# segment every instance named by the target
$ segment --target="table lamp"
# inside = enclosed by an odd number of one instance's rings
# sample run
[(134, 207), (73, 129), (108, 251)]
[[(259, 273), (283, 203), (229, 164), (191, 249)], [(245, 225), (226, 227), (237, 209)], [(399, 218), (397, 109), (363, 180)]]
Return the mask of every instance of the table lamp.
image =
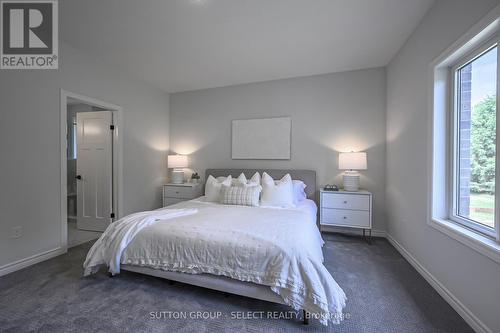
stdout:
[(187, 168), (188, 166), (188, 157), (185, 155), (168, 155), (168, 168), (172, 168), (173, 170), (171, 176), (171, 183), (178, 184), (182, 184), (184, 181), (184, 172), (183, 168)]
[(346, 170), (343, 175), (343, 187), (345, 191), (351, 191), (355, 192), (359, 190), (359, 183), (360, 175), (357, 170), (367, 170), (367, 156), (365, 152), (350, 152), (346, 153), (339, 153), (339, 170)]

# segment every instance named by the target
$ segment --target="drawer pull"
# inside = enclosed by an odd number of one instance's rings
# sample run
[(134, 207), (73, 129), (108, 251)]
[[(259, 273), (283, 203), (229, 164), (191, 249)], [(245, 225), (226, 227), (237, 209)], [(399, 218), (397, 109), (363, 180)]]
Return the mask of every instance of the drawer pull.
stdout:
[(179, 192), (177, 191), (174, 193), (179, 194)]
[(343, 219), (347, 219), (346, 215), (345, 217), (344, 215)]
[(347, 204), (347, 201), (344, 201), (344, 204)]

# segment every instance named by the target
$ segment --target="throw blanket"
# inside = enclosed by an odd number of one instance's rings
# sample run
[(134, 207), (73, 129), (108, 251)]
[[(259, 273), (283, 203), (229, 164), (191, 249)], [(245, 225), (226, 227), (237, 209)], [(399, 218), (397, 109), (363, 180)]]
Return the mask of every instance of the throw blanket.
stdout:
[(189, 209), (166, 209), (151, 211), (140, 212), (129, 215), (111, 224), (94, 244), (87, 255), (84, 265), (84, 276), (96, 273), (100, 266), (104, 264), (109, 265), (109, 272), (114, 275), (120, 273), (120, 262), (123, 252), (138, 233), (143, 229), (151, 225), (160, 220), (166, 220), (178, 217), (190, 215), (197, 213), (198, 209), (193, 208)]

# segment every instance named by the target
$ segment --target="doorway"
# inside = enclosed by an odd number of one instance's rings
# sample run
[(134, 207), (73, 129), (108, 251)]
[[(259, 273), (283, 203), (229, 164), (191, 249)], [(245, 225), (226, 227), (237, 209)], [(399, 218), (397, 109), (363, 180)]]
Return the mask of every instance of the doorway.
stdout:
[(121, 145), (122, 135), (117, 132), (121, 122), (121, 108), (117, 106), (87, 97), (67, 92), (61, 90), (61, 121), (64, 116), (64, 146), (62, 150), (64, 161), (61, 165), (62, 175), (61, 195), (63, 199), (61, 212), (63, 225), (62, 242), (68, 248), (73, 247), (97, 239), (109, 224), (121, 216), (120, 194), (121, 184)]

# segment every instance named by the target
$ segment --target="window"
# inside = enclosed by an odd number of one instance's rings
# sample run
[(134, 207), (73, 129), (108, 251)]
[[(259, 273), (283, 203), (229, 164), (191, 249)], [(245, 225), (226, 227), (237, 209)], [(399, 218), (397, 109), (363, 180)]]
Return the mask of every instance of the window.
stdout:
[(500, 115), (498, 111), (500, 71), (498, 52), (500, 45), (500, 6), (498, 6), (431, 62), (429, 68), (430, 87), (429, 96), (430, 139), (428, 149), (428, 225), (500, 264), (500, 134)]
[(496, 42), (490, 42), (461, 60), (452, 70), (453, 103), (451, 103), (453, 113), (451, 130), (452, 174), (449, 178), (453, 189), (449, 204), (451, 220), (482, 234), (492, 237), (496, 237), (496, 189), (497, 173), (500, 177), (497, 159), (497, 78), (498, 48)]

